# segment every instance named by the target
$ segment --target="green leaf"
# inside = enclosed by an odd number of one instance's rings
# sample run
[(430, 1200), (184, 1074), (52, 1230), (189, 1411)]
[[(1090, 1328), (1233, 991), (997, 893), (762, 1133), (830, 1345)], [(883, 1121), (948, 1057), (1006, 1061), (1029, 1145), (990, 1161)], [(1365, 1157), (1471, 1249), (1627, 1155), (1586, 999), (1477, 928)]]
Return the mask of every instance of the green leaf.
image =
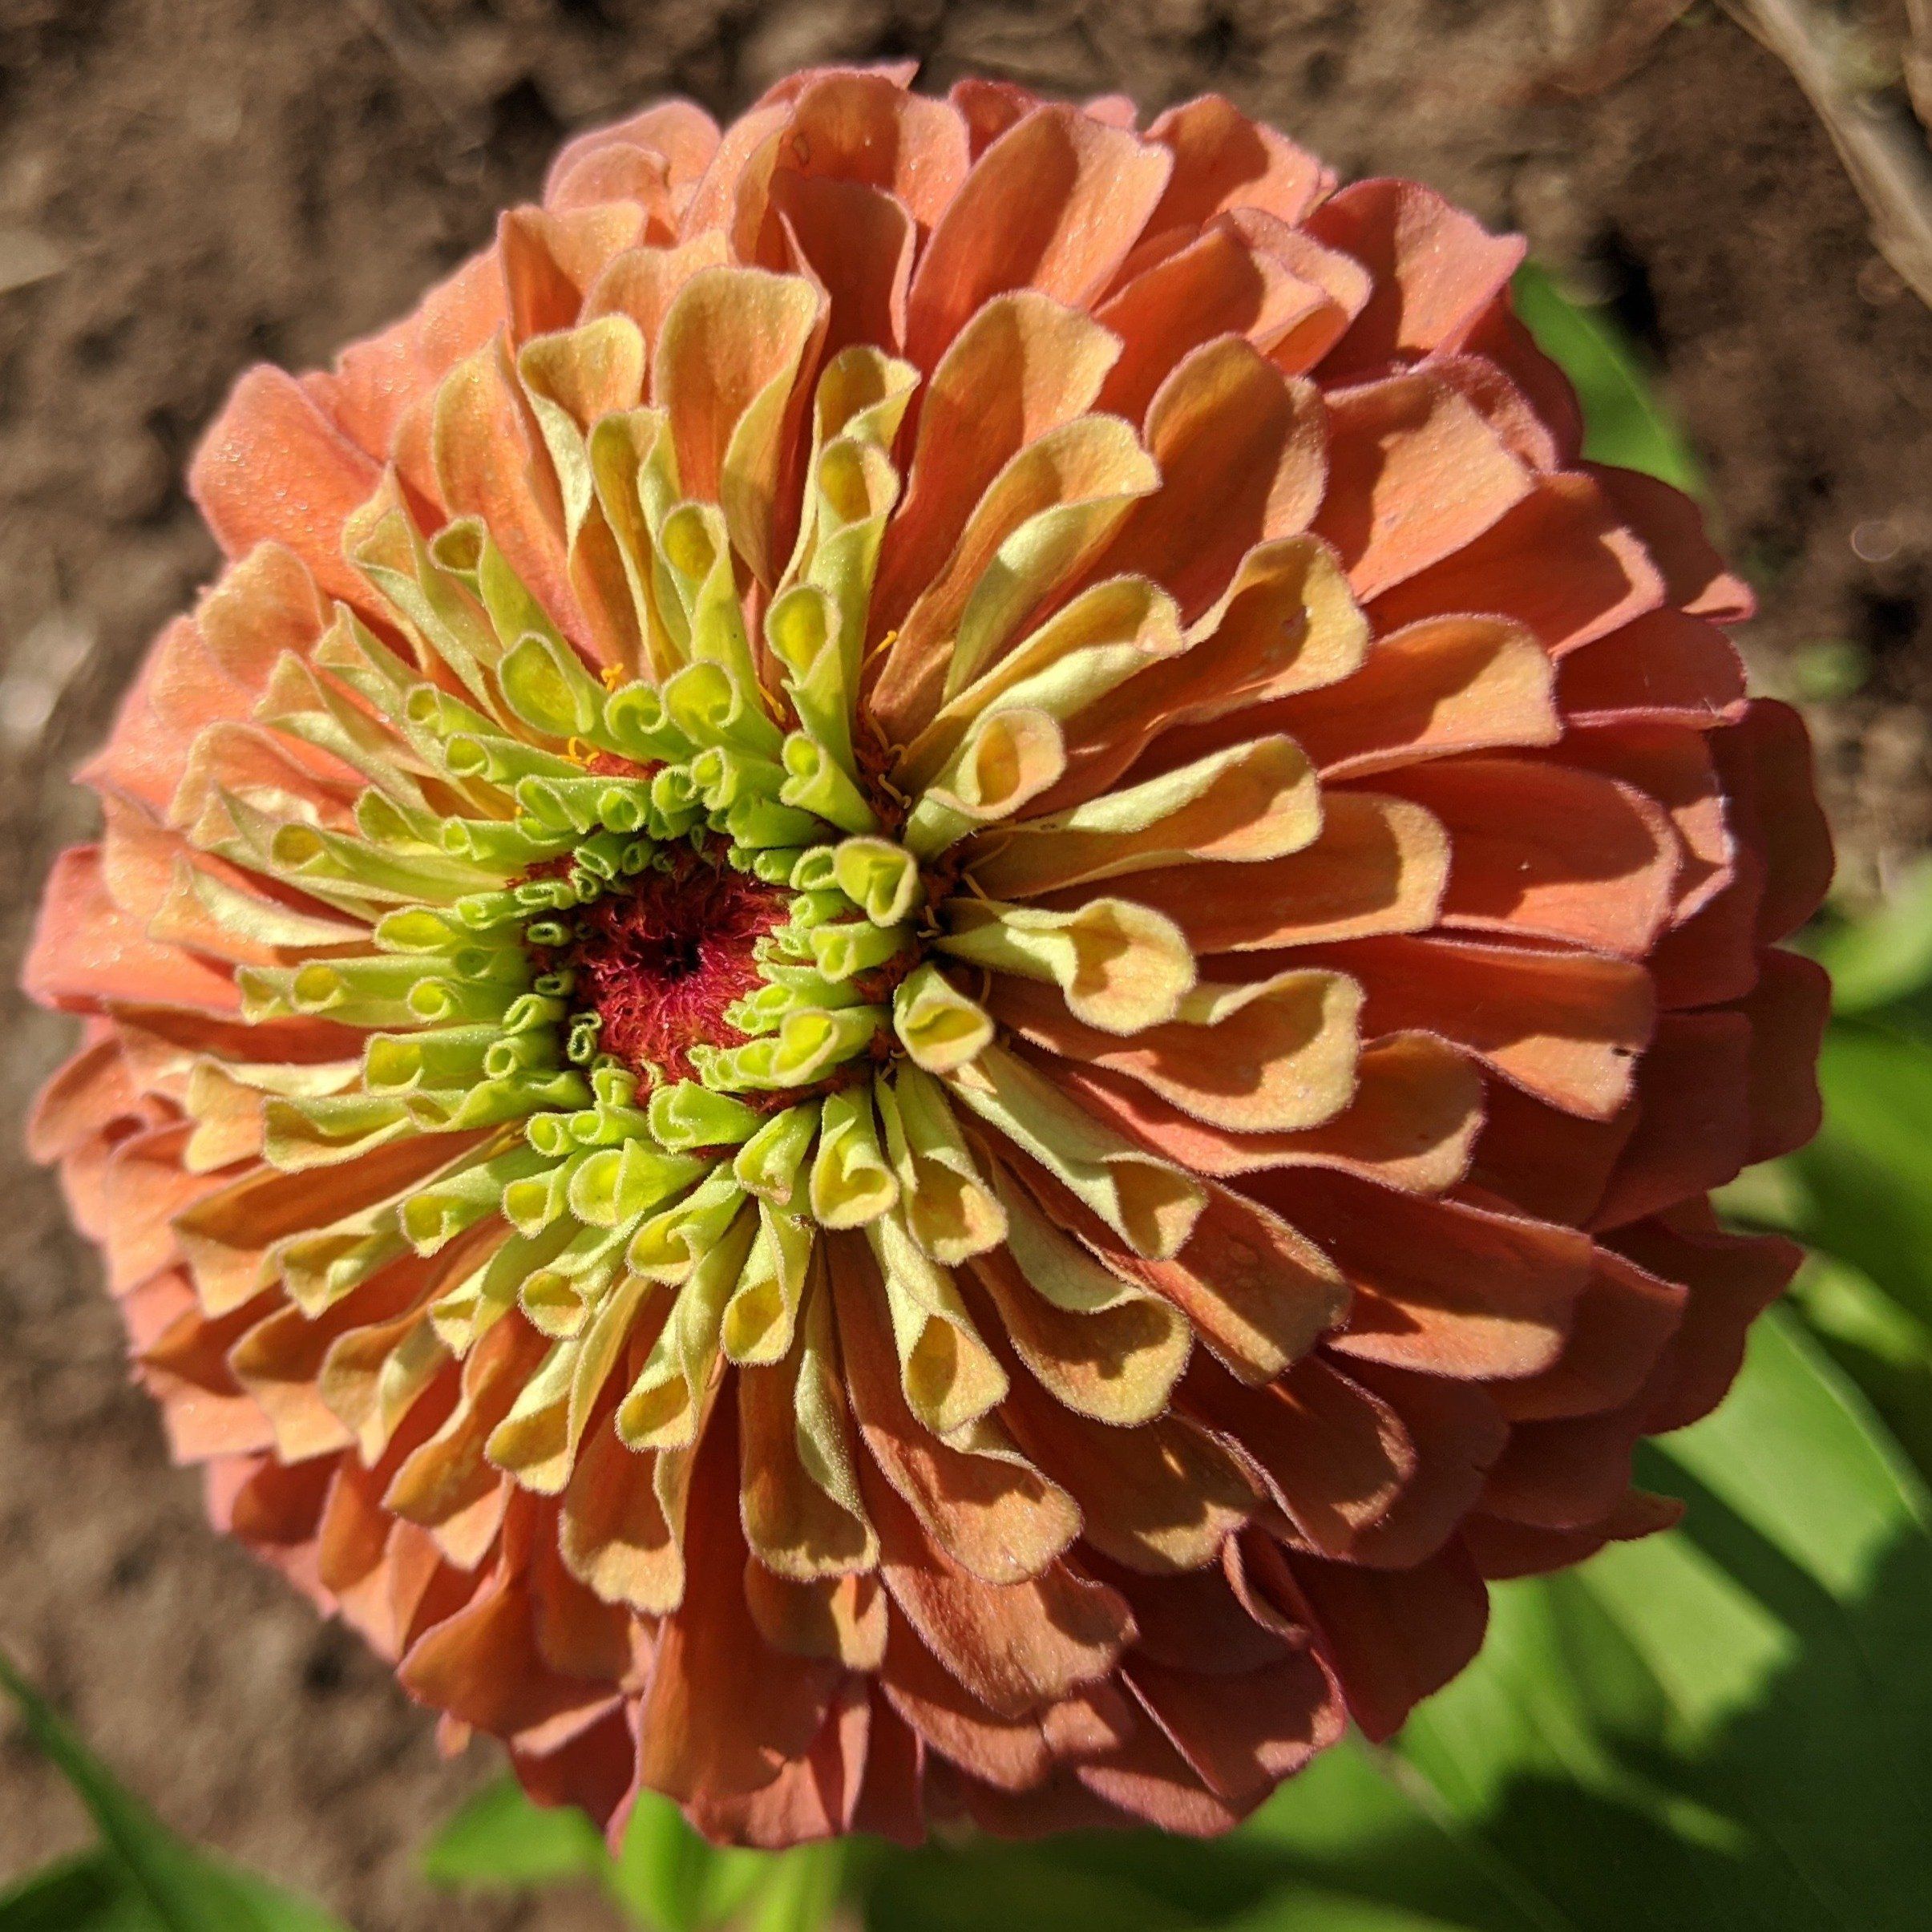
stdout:
[(587, 1880), (600, 1885), (633, 1922), (655, 1932), (704, 1932), (733, 1919), (754, 1932), (808, 1932), (820, 1922), (836, 1894), (840, 1865), (821, 1846), (778, 1855), (712, 1847), (690, 1827), (674, 1804), (647, 1793), (634, 1809), (619, 1857), (613, 1860), (592, 1821), (575, 1809), (541, 1808), (529, 1800), (513, 1778), (504, 1778), (475, 1795), (439, 1832), (422, 1852), (422, 1869), (430, 1881), (448, 1887), (529, 1888), (559, 1881)]
[(1932, 1630), (1922, 1612), (1932, 1588), (1932, 1503), (1881, 1428), (1787, 1312), (1776, 1311), (1754, 1332), (1745, 1375), (1718, 1413), (1647, 1458), (1647, 1479), (1691, 1503), (1679, 1532), (1607, 1551), (1578, 1572), (1498, 1592), (1496, 1623), (1482, 1661), (1413, 1720), (1401, 1748), (1451, 1814), (1469, 1821), (1562, 1925), (1585, 1932), (1794, 1931), (1921, 1923), (1932, 1795)]
[(1392, 1752), (1349, 1739), (1287, 1784), (1231, 1839), (1206, 1846), (1154, 1835), (880, 1851), (864, 1869), (860, 1891), (867, 1922), (881, 1932), (1044, 1932), (1089, 1922), (1123, 1932), (1813, 1932), (1836, 1926), (1890, 1932), (1923, 1923), (1932, 1763), (1932, 1505), (1883, 1429), (1786, 1311), (1759, 1324), (1737, 1389), (1718, 1414), (1646, 1456), (1643, 1479), (1690, 1500), (1686, 1523), (1668, 1535), (1609, 1550), (1572, 1574), (1498, 1587), (1490, 1641), (1477, 1663), (1418, 1713)]
[[(1298, 1879), (1315, 1883), (1325, 1913), (1343, 1896), (1353, 1898), (1354, 1916), (1344, 1922), (1394, 1931), (1413, 1925), (1478, 1926), (1485, 1932), (1547, 1932), (1554, 1923), (1541, 1903), (1468, 1823), (1443, 1806), (1413, 1768), (1391, 1750), (1370, 1745), (1353, 1733), (1275, 1796), (1241, 1833), (1290, 1860)], [(1271, 1912), (1265, 1922), (1271, 1926), (1331, 1923), (1322, 1915), (1278, 1917)], [(1299, 1900), (1303, 1887), (1299, 1882), (1287, 1897)]]
[(700, 1902), (700, 1923), (708, 1927), (733, 1920), (746, 1906), (756, 1907), (746, 1922), (762, 1926), (767, 1899), (774, 1899), (778, 1918), (774, 1926), (804, 1926), (808, 1921), (795, 1915), (809, 1910), (812, 1900), (818, 1896), (813, 1882), (797, 1877), (823, 1863), (826, 1847), (810, 1845), (781, 1853), (713, 1847)]
[(0, 1685), (18, 1706), (30, 1737), (86, 1805), (103, 1837), (102, 1851), (125, 1886), (125, 1892), (163, 1932), (342, 1932), (339, 1924), (317, 1907), (193, 1848), (170, 1833), (142, 1803), (125, 1790), (4, 1655), (0, 1653)]
[(1860, 1014), (1926, 992), (1932, 985), (1932, 859), (1914, 866), (1877, 909), (1861, 919), (1823, 925), (1811, 935), (1810, 952), (1832, 974), (1833, 1010), (1841, 1014)]
[(697, 1932), (713, 1849), (688, 1825), (674, 1804), (648, 1793), (641, 1797), (629, 1821), (613, 1873), (612, 1895), (645, 1925), (664, 1932)]
[(1178, 1841), (1172, 1845), (1199, 1889), (1192, 1906), (1164, 1898), (1140, 1881), (1142, 1865), (1163, 1856), (1170, 1841), (1138, 1836), (1118, 1841), (1072, 1837), (1031, 1845), (976, 1840), (961, 1845), (935, 1841), (915, 1849), (881, 1845), (864, 1866), (859, 1889), (864, 1922), (879, 1932), (1063, 1932), (1066, 1927), (1105, 1926), (1108, 1932), (1181, 1932), (1181, 1927), (1226, 1923), (1226, 1888), (1218, 1881), (1233, 1881), (1237, 1903), (1265, 1902), (1269, 1887), (1242, 1883), (1235, 1860)]
[(111, 1854), (97, 1849), (44, 1868), (0, 1895), (0, 1932), (154, 1932), (164, 1924), (141, 1901), (123, 1869)]
[(601, 1835), (587, 1816), (573, 1808), (544, 1808), (532, 1803), (514, 1778), (506, 1776), (478, 1792), (443, 1825), (422, 1852), (422, 1869), (431, 1883), (447, 1887), (469, 1886), (525, 1888), (580, 1877), (603, 1881), (611, 1865)]
[(1231, 1932), (1445, 1932), (1445, 1928), (1464, 1926), (1472, 1922), (1448, 1921), (1395, 1904), (1376, 1902), (1313, 1887), (1299, 1887), (1275, 1899), (1252, 1917), (1230, 1921)]
[(1874, 1020), (1836, 1021), (1827, 1033), (1818, 1072), (1825, 1103), (1825, 1122), (1817, 1138), (1784, 1164), (1799, 1186), (1788, 1202), (1792, 1229), (1809, 1243), (1859, 1269), (1914, 1319), (1932, 1326), (1932, 1043)]
[(1819, 1137), (1805, 1150), (1741, 1174), (1720, 1197), (1726, 1214), (1748, 1225), (1776, 1227), (1797, 1235), (1815, 1251), (1793, 1287), (1791, 1303), (1832, 1359), (1869, 1399), (1921, 1474), (1932, 1477), (1932, 859), (1910, 871), (1878, 910), (1857, 920), (1821, 919), (1804, 936), (1809, 951), (1832, 974), (1834, 1013), (1819, 1066), (1826, 1118)]
[[(754, 1885), (741, 1902), (749, 1907), (742, 1920), (746, 1932), (818, 1932), (838, 1900), (844, 1869), (844, 1847), (835, 1843), (805, 1845), (760, 1863)], [(726, 1906), (720, 1917), (730, 1917), (739, 1907), (736, 1902)], [(722, 1902), (714, 1894), (713, 1909)]]
[(1706, 494), (1701, 471), (1684, 438), (1659, 403), (1643, 358), (1605, 310), (1582, 306), (1562, 293), (1547, 271), (1534, 263), (1525, 263), (1513, 283), (1517, 312), (1542, 349), (1563, 368), (1578, 390), (1586, 423), (1584, 455), (1593, 460), (1644, 471), (1696, 496)]
[(1816, 1340), (1869, 1401), (1922, 1478), (1932, 1481), (1932, 1328), (1910, 1315), (1860, 1270), (1830, 1255), (1813, 1255), (1793, 1285), (1793, 1303)]
[(1865, 647), (1849, 639), (1822, 639), (1793, 651), (1785, 669), (1793, 697), (1806, 704), (1839, 702), (1854, 695), (1869, 683), (1874, 669), (1872, 655)]
[(1239, 1833), (1212, 1845), (1150, 1833), (1069, 1837), (1039, 1844), (933, 1843), (914, 1851), (878, 1845), (858, 1865), (856, 1890), (867, 1926), (887, 1932), (1058, 1932), (1067, 1926), (1105, 1926), (1109, 1932), (1183, 1932), (1183, 1928), (1253, 1928), (1255, 1932), (1324, 1932), (1344, 1926), (1354, 1932), (1553, 1932), (1555, 1926), (1476, 1833), (1447, 1815), (1407, 1764), (1352, 1736), (1287, 1784)]
[(632, 1815), (611, 1880), (612, 1894), (641, 1923), (659, 1932), (701, 1932), (736, 1913), (784, 1867), (806, 1854), (794, 1852), (781, 1856), (713, 1847), (690, 1826), (674, 1803), (648, 1793), (641, 1797)]

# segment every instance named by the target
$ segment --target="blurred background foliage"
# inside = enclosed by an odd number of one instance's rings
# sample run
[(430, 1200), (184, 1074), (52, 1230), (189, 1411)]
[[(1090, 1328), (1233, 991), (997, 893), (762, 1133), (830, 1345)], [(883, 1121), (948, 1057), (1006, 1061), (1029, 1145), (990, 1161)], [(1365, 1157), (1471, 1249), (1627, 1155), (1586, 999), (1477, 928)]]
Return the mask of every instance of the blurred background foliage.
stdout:
[[(1834, 976), (1834, 1015), (1822, 1059), (1826, 1125), (1810, 1148), (1743, 1176), (1723, 1202), (1737, 1223), (1791, 1231), (1813, 1251), (1789, 1299), (1758, 1324), (1739, 1384), (1716, 1415), (1641, 1453), (1639, 1480), (1689, 1505), (1675, 1530), (1606, 1551), (1570, 1574), (1500, 1586), (1483, 1655), (1384, 1749), (1352, 1736), (1293, 1780), (1233, 1837), (1207, 1845), (1148, 1834), (1013, 1845), (952, 1837), (913, 1853), (867, 1841), (768, 1855), (709, 1847), (668, 1804), (641, 1805), (617, 1857), (582, 1817), (535, 1809), (507, 1780), (479, 1793), (423, 1850), (424, 1877), (436, 1886), (516, 1890), (566, 1882), (601, 1888), (618, 1922), (662, 1932), (810, 1932), (833, 1922), (876, 1932), (1048, 1932), (1072, 1924), (1138, 1932), (1672, 1932), (1692, 1925), (1711, 1932), (1918, 1931), (1932, 1921), (1932, 860), (1860, 918), (1827, 911), (1803, 940)], [(99, 1842), (0, 1896), (0, 1932), (345, 1932), (328, 1914), (178, 1840), (99, 1763), (2, 1658), (0, 1678), (36, 1744), (87, 1807)], [(1702, 495), (1696, 458), (1659, 401), (1649, 370), (1606, 315), (1575, 303), (1534, 265), (1518, 284), (1523, 316), (1582, 394), (1591, 459), (1644, 470)], [(1861, 669), (1828, 640), (1799, 665), (1800, 697), (1834, 695)]]

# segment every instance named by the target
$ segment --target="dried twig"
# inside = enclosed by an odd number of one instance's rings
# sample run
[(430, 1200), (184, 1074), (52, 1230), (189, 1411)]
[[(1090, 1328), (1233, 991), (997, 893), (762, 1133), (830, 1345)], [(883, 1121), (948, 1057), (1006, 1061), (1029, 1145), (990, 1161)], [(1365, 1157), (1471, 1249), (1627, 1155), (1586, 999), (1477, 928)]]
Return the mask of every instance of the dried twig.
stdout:
[[(1841, 22), (1825, 17), (1808, 0), (1720, 0), (1728, 11), (1788, 67), (1825, 126), (1871, 216), (1873, 240), (1888, 262), (1928, 305), (1932, 305), (1932, 156), (1924, 131), (1905, 110), (1871, 94), (1850, 71), (1847, 33)], [(1913, 16), (1915, 30), (1932, 16), (1932, 4), (1917, 0)]]
[(1908, 91), (1920, 122), (1932, 129), (1932, 0), (1905, 0), (1906, 41), (1903, 54), (1903, 69)]

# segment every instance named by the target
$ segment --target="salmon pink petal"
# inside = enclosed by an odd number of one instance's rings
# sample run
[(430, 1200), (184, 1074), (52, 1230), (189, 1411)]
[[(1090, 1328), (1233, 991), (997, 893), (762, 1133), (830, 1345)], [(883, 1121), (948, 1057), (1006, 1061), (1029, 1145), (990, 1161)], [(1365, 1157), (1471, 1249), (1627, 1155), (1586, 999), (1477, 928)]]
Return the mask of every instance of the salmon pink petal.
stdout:
[(1449, 1201), (1422, 1199), (1338, 1175), (1299, 1172), (1269, 1176), (1263, 1186), (1282, 1213), (1334, 1256), (1352, 1292), (1350, 1322), (1328, 1344), (1339, 1353), (1436, 1375), (1504, 1382), (1543, 1371), (1561, 1354), (1578, 1301), (1589, 1279), (1590, 1243), (1572, 1231)]
[(1292, 382), (1239, 336), (1223, 336), (1183, 358), (1146, 407), (1146, 439), (1166, 486), (1138, 507), (1120, 532), (1101, 567), (1150, 576), (1172, 592), (1190, 620), (1205, 611), (1227, 586), (1243, 557), (1259, 544), (1304, 531), (1321, 499), (1324, 467), (1321, 409), (1311, 389)]
[(1752, 1031), (1748, 1021), (1737, 1012), (1667, 1013), (1661, 1017), (1639, 1073), (1635, 1093), (1636, 1123), (1593, 1218), (1594, 1226), (1610, 1227), (1647, 1215), (1692, 1194), (1708, 1192), (1733, 1179), (1747, 1159), (1749, 1116), (1747, 1109)]
[(1582, 467), (1608, 496), (1618, 515), (1639, 540), (1664, 579), (1667, 602), (1689, 614), (1725, 624), (1738, 623), (1754, 614), (1756, 600), (1747, 584), (1726, 568), (1709, 540), (1703, 511), (1690, 496), (1642, 472), (1611, 466), (1585, 463)]
[(1605, 488), (1586, 474), (1567, 471), (1534, 478), (1526, 495), (1459, 549), (1378, 592), (1371, 608), (1379, 625), (1389, 630), (1429, 616), (1479, 610), (1515, 619), (1527, 626), (1554, 656), (1611, 633), (1659, 606), (1666, 594), (1663, 579), (1639, 538), (1621, 521)]
[(979, 156), (939, 220), (913, 280), (908, 321), (908, 354), (920, 367), (931, 369), (975, 311), (992, 297), (1026, 285), (1074, 306), (1087, 306), (1103, 292), (1158, 204), (1173, 171), (1169, 153), (1062, 106), (1038, 107), (999, 137)]
[(1122, 339), (1123, 354), (1101, 395), (1100, 406), (1138, 421), (1168, 372), (1191, 350), (1224, 334), (1239, 334), (1271, 357), (1290, 336), (1324, 315), (1340, 320), (1340, 312), (1324, 290), (1291, 274), (1283, 265), (1241, 240), (1231, 226), (1216, 226), (1129, 281), (1097, 311), (1097, 319)]
[[(349, 515), (372, 492), (380, 475), (378, 463), (337, 430), (305, 390), (279, 370), (261, 366), (244, 375), (204, 438), (190, 471), (189, 488), (198, 507), (228, 556), (239, 559), (265, 540), (277, 542), (299, 557), (325, 591), (355, 604), (366, 596), (366, 588), (341, 555), (340, 532)], [(277, 479), (269, 491), (259, 487), (265, 474)]]
[(1558, 698), (1566, 713), (1580, 726), (1627, 718), (1659, 723), (1681, 723), (1701, 730), (1738, 720), (1744, 709), (1744, 670), (1733, 646), (1716, 626), (1675, 612), (1656, 612), (1565, 658), (1558, 682)]
[(1445, 924), (1568, 941), (1627, 958), (1642, 956), (1662, 930), (1671, 909), (1681, 847), (1658, 805), (1635, 790), (1553, 762), (1471, 757), (1384, 774), (1380, 781), (1431, 812), (1445, 828), (1453, 858), (1443, 908)]
[(22, 970), (22, 983), (30, 996), (47, 1004), (82, 1011), (118, 1000), (157, 1005), (182, 1005), (220, 1013), (234, 1010), (238, 1003), (232, 980), (189, 953), (148, 940), (137, 921), (115, 904), (106, 887), (99, 847), (74, 847), (61, 856), (50, 877), (38, 925)]
[(1799, 714), (1787, 705), (1760, 699), (1752, 704), (1737, 732), (1720, 738), (1715, 748), (1732, 784), (1743, 795), (1764, 851), (1766, 875), (1757, 915), (1757, 935), (1760, 944), (1782, 939), (1797, 929), (1818, 907), (1831, 877), (1833, 863), (1829, 831), (1810, 782), (1811, 754), (1809, 735)]
[(1744, 1158), (1748, 1164), (1791, 1153), (1812, 1139), (1822, 1122), (1822, 1102), (1816, 1073), (1819, 1049), (1829, 1013), (1831, 990), (1829, 976), (1817, 963), (1780, 950), (1762, 955), (1760, 976), (1755, 988), (1738, 1006), (1751, 1029), (1748, 1109), (1750, 1136)]
[(1211, 94), (1166, 111), (1150, 124), (1149, 138), (1174, 151), (1174, 173), (1146, 225), (1150, 232), (1204, 225), (1216, 214), (1231, 208), (1255, 208), (1290, 223), (1299, 221), (1332, 185), (1333, 179), (1319, 162), (1273, 130), (1247, 119), (1224, 99)]
[(443, 283), (428, 293), (417, 313), (374, 337), (345, 349), (331, 373), (307, 378), (305, 386), (340, 433), (379, 463), (391, 456), (406, 413), (422, 401), (456, 362), (482, 349), (507, 323), (506, 293), (500, 265), (492, 250), (473, 257)]
[(1397, 1730), (1413, 1706), (1457, 1673), (1479, 1648), (1487, 1623), (1487, 1596), (1471, 1558), (1458, 1543), (1413, 1567), (1384, 1571), (1295, 1556), (1285, 1564), (1314, 1618), (1323, 1654), (1340, 1684), (1348, 1714), (1372, 1741), (1384, 1740)]
[(1681, 1207), (1618, 1231), (1616, 1247), (1658, 1277), (1683, 1283), (1687, 1291), (1683, 1317), (1661, 1358), (1651, 1387), (1647, 1432), (1681, 1427), (1712, 1409), (1737, 1372), (1748, 1324), (1787, 1285), (1803, 1253), (1793, 1243), (1777, 1237), (1732, 1235), (1720, 1230), (1708, 1208)]
[(1485, 1579), (1498, 1580), (1542, 1574), (1579, 1563), (1611, 1542), (1643, 1538), (1667, 1530), (1681, 1519), (1685, 1506), (1678, 1498), (1655, 1495), (1634, 1488), (1627, 1492), (1611, 1510), (1595, 1523), (1566, 1530), (1534, 1528), (1482, 1513), (1472, 1514), (1465, 1526), (1462, 1540)]
[(1464, 357), (1482, 358), (1500, 370), (1529, 405), (1542, 428), (1554, 459), (1548, 467), (1569, 471), (1578, 462), (1585, 429), (1582, 410), (1568, 378), (1559, 365), (1543, 352), (1528, 329), (1512, 309), (1507, 294), (1500, 292), (1475, 323), (1461, 331), (1461, 347)]
[(887, 528), (875, 596), (875, 623), (888, 627), (898, 624), (921, 588), (944, 564), (974, 507), (1001, 471), (1023, 448), (1089, 410), (1119, 351), (1118, 343), (1089, 317), (1035, 291), (1020, 290), (985, 301), (953, 340), (926, 382), (903, 504)]
[(1438, 375), (1417, 371), (1338, 392), (1328, 404), (1328, 487), (1313, 527), (1339, 552), (1358, 596), (1366, 602), (1451, 556), (1488, 531), (1535, 487), (1531, 474), (1457, 389)]
[(1436, 1554), (1459, 1529), (1485, 1493), (1490, 1472), (1512, 1439), (1500, 1397), (1511, 1384), (1484, 1385), (1412, 1372), (1382, 1364), (1358, 1361), (1350, 1364), (1350, 1373), (1396, 1414), (1413, 1452), (1414, 1468), (1390, 1508), (1356, 1538), (1352, 1554), (1356, 1562), (1380, 1569), (1405, 1569)]
[(1127, 1667), (1127, 1681), (1166, 1735), (1211, 1793), (1237, 1812), (1245, 1812), (1341, 1735), (1345, 1720), (1333, 1683), (1314, 1655), (1298, 1653), (1244, 1677), (1174, 1670), (1138, 1659)]
[(1324, 373), (1339, 382), (1352, 374), (1378, 372), (1392, 362), (1415, 359), (1445, 347), (1458, 347), (1524, 258), (1524, 246), (1518, 238), (1490, 236), (1473, 220), (1426, 188), (1402, 181), (1372, 180), (1344, 188), (1309, 215), (1307, 226), (1319, 239), (1361, 260), (1374, 279), (1376, 293), (1324, 367)]

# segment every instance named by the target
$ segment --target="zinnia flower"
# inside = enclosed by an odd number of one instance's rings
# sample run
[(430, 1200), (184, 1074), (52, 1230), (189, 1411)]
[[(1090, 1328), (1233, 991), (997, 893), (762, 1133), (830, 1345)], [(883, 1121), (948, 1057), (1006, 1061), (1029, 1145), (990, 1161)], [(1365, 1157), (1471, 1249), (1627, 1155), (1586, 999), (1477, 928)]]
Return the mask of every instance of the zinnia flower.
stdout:
[(197, 610), (163, 633), (90, 779), (106, 832), (56, 865), (27, 982), (86, 1027), (33, 1128), (107, 1267), (178, 1457), (204, 1465), (214, 1518), (365, 1633), (448, 1730), (501, 1736), (530, 1789), (615, 1821), (649, 1788), (713, 1836), (768, 1844), (965, 1814), (998, 1833), (1143, 1821), (1194, 1833), (1226, 1829), (1353, 1720), (1380, 1738), (1477, 1650), (1489, 1579), (1553, 1569), (1672, 1517), (1630, 1478), (1634, 1445), (1712, 1406), (1793, 1251), (1720, 1231), (1708, 1190), (1812, 1131), (1821, 976), (1774, 946), (1816, 903), (1830, 863), (1795, 716), (1748, 697), (1724, 624), (1748, 608), (1679, 495), (1582, 460), (1572, 394), (1510, 314), (1519, 248), (1407, 182), (1351, 186), (1211, 96), (1137, 126), (1125, 102), (1069, 107), (987, 81), (922, 99), (903, 71), (825, 70), (786, 80), (724, 132), (681, 103), (575, 140), (490, 249), (328, 374), (246, 374), (196, 459), (193, 491), (230, 562)]

